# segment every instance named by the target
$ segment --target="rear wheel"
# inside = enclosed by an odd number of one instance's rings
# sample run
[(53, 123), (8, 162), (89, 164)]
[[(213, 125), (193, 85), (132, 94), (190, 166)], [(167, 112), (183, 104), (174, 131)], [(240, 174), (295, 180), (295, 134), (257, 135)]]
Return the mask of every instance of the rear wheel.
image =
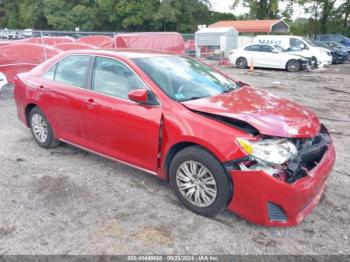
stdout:
[(297, 60), (291, 60), (287, 63), (286, 67), (287, 71), (291, 72), (295, 72), (300, 71), (302, 66), (301, 67), (301, 62)]
[(239, 57), (236, 62), (236, 64), (237, 68), (242, 69), (243, 69), (247, 68), (248, 64), (246, 58), (242, 57)]
[(54, 135), (51, 126), (43, 112), (41, 111), (39, 107), (35, 107), (30, 111), (29, 116), (29, 121), (32, 134), (34, 138), (38, 145), (44, 148), (51, 148), (55, 147), (59, 145), (59, 141), (54, 138)]
[(198, 146), (191, 146), (183, 150), (176, 154), (170, 165), (170, 184), (175, 190), (177, 196), (185, 206), (194, 212), (207, 217), (213, 216), (226, 208), (232, 196), (232, 183), (228, 176), (226, 171), (222, 165), (212, 154)]

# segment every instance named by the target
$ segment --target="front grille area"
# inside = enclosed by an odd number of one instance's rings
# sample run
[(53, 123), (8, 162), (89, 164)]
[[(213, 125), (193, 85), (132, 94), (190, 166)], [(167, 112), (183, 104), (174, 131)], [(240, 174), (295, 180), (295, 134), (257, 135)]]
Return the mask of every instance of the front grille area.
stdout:
[(287, 221), (287, 217), (285, 213), (282, 208), (278, 205), (275, 204), (271, 202), (268, 202), (267, 206), (268, 210), (268, 216), (270, 221), (273, 222), (285, 222)]
[(324, 154), (328, 148), (331, 141), (330, 137), (326, 129), (322, 126), (320, 134), (312, 138), (308, 139), (296, 139), (294, 142), (299, 152), (297, 157), (292, 160), (288, 163), (287, 172), (288, 177), (287, 178), (287, 183), (292, 183), (301, 178), (307, 175), (307, 171), (313, 169), (321, 160)]

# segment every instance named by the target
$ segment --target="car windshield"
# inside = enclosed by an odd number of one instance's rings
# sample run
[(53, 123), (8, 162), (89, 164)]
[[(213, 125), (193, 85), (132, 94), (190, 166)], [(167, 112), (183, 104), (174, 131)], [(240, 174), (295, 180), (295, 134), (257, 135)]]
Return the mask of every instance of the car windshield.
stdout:
[(341, 44), (334, 42), (326, 42), (327, 45), (331, 47), (333, 47), (340, 48), (340, 49), (345, 47)]
[(305, 38), (303, 38), (304, 41), (310, 45), (314, 47), (316, 47), (318, 46), (309, 40)]
[(350, 38), (346, 37), (342, 35), (340, 36), (342, 41), (350, 41)]
[(327, 48), (328, 50), (329, 46), (325, 43), (317, 41), (314, 41), (313, 43), (318, 46), (320, 47)]
[(160, 56), (156, 57), (140, 58), (132, 59), (147, 75), (151, 77), (166, 94), (171, 98), (179, 102), (214, 96), (232, 91), (238, 88), (240, 85), (234, 81), (224, 76), (208, 66), (200, 62), (193, 59), (179, 56)]

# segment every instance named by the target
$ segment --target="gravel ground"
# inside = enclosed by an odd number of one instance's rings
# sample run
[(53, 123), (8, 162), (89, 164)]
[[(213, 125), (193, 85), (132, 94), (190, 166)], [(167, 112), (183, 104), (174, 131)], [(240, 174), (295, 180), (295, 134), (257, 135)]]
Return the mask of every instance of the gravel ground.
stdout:
[(308, 72), (290, 73), (272, 70), (258, 70), (251, 72), (222, 66), (223, 71), (254, 86), (294, 100), (308, 107), (316, 112), (331, 132), (337, 149), (337, 163), (328, 183), (326, 192), (320, 203), (301, 225), (290, 228), (267, 228), (254, 225), (229, 212), (225, 212), (212, 219), (201, 217), (189, 211), (181, 205), (167, 183), (151, 175), (66, 145), (50, 150), (42, 149), (35, 144), (29, 131), (17, 119), (11, 88), (6, 88), (0, 96), (0, 178), (0, 254), (217, 254), (350, 254), (350, 151), (350, 64), (332, 66), (324, 72)]

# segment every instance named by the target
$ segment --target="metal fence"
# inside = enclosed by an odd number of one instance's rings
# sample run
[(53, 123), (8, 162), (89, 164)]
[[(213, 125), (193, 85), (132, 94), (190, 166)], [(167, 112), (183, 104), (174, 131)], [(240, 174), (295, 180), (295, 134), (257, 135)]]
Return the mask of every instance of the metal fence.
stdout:
[[(87, 31), (61, 31), (39, 30), (33, 30), (29, 29), (19, 30), (2, 29), (1, 31), (0, 29), (0, 39), (13, 40), (18, 40), (26, 38), (34, 37), (53, 36), (53, 37), (60, 36), (67, 36), (72, 37), (77, 39), (85, 36), (96, 35), (103, 35), (113, 37), (119, 34), (124, 33), (132, 33), (130, 32), (109, 32)], [(192, 34), (182, 34), (184, 38), (185, 42), (187, 40), (194, 40), (196, 35)]]

